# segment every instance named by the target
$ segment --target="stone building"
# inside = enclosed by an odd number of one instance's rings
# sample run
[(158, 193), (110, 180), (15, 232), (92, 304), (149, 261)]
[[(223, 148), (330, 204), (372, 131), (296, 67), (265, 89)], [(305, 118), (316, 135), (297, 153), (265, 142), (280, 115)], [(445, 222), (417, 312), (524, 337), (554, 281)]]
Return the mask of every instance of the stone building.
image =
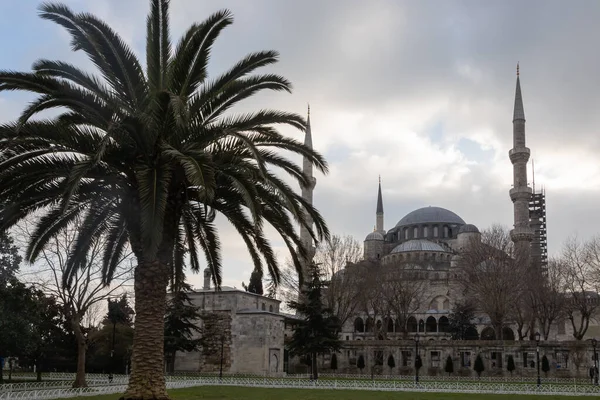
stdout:
[(189, 294), (193, 304), (200, 308), (202, 317), (198, 324), (202, 331), (200, 336), (204, 339), (201, 352), (178, 352), (175, 359), (175, 372), (195, 372), (218, 373), (222, 365), (224, 373), (269, 375), (276, 376), (283, 373), (284, 342), (284, 320), (286, 316), (279, 311), (281, 301), (230, 287), (223, 287), (217, 292), (210, 285), (210, 270), (205, 270), (204, 287)]

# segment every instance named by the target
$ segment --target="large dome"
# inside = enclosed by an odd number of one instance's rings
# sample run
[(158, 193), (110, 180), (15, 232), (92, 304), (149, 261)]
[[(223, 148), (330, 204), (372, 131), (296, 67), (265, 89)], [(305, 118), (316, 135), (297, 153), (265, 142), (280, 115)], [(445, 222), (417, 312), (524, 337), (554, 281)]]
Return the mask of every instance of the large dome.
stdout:
[(431, 223), (436, 224), (440, 223), (457, 224), (464, 225), (465, 221), (452, 211), (439, 207), (429, 206), (412, 211), (402, 218), (396, 225), (396, 227), (419, 224), (426, 224)]
[(447, 252), (444, 248), (438, 244), (427, 240), (420, 240), (410, 240), (399, 245), (394, 248), (389, 254), (397, 253), (412, 252), (416, 251), (421, 252), (421, 251), (436, 252)]

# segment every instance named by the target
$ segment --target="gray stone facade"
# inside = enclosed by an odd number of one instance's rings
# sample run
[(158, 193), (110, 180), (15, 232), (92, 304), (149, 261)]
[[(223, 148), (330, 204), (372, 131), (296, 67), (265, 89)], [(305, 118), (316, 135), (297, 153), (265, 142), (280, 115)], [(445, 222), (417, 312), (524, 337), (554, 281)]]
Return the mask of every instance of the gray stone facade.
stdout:
[(178, 352), (175, 359), (175, 372), (218, 372), (221, 367), (221, 348), (223, 348), (223, 373), (254, 374), (277, 376), (283, 373), (284, 336), (284, 315), (279, 313), (280, 301), (233, 288), (223, 287), (219, 292), (209, 288), (190, 293), (192, 303), (200, 308), (202, 317), (197, 323), (202, 330), (202, 350), (198, 352)]

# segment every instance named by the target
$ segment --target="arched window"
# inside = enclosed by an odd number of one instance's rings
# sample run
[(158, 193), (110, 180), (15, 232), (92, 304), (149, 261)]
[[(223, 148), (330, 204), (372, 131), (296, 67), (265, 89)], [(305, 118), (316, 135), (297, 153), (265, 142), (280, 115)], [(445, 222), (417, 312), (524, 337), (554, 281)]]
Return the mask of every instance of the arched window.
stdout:
[(269, 312), (273, 312), (273, 306), (271, 305), (269, 305)]
[(409, 228), (404, 228), (404, 238), (405, 240), (408, 239), (409, 234), (408, 229)]
[(450, 332), (449, 320), (448, 319), (446, 316), (442, 316), (439, 320), (439, 332), (447, 333)]
[(414, 227), (413, 230), (413, 238), (418, 238), (418, 227)]
[(387, 332), (394, 332), (394, 322), (392, 318), (388, 318), (387, 328)]
[(513, 330), (509, 327), (505, 326), (502, 330), (502, 340), (506, 340), (513, 341), (515, 340), (515, 336)]
[(424, 227), (423, 228), (423, 237), (426, 238), (428, 237), (428, 227), (426, 226)]
[(431, 316), (427, 318), (426, 323), (426, 332), (437, 332), (437, 322), (434, 317)]
[(495, 340), (496, 338), (496, 336), (493, 328), (491, 327), (487, 327), (483, 329), (481, 333), (481, 340)]
[(439, 230), (438, 226), (434, 226), (433, 229), (433, 235), (436, 239), (439, 235)]
[(265, 311), (266, 309), (266, 307), (265, 303), (262, 303), (262, 310)]
[(444, 238), (448, 238), (449, 236), (449, 230), (448, 226), (444, 226), (443, 228)]
[(407, 331), (410, 332), (417, 332), (417, 321), (415, 317), (413, 316), (412, 316), (408, 318), (407, 323)]
[(354, 328), (355, 332), (359, 332), (360, 333), (364, 332), (364, 323), (362, 319), (362, 318), (359, 317), (355, 319), (354, 324)]

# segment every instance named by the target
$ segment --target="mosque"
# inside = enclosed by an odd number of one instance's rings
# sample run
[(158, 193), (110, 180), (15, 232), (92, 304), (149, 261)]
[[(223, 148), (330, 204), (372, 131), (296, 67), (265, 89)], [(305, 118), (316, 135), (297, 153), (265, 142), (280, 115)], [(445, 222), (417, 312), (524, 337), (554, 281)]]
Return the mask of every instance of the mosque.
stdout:
[[(381, 372), (385, 361), (393, 357), (396, 365), (395, 374), (413, 374), (415, 352), (423, 358), (423, 374), (442, 374), (443, 363), (449, 355), (454, 360), (457, 375), (473, 376), (472, 368), (476, 355), (482, 355), (487, 373), (494, 375), (505, 375), (508, 356), (513, 356), (517, 367), (516, 373), (522, 376), (535, 374), (536, 342), (528, 340), (515, 340), (514, 326), (509, 323), (502, 331), (503, 340), (499, 340), (486, 315), (477, 315), (475, 323), (479, 340), (450, 341), (448, 316), (461, 295), (456, 282), (455, 267), (466, 244), (482, 239), (479, 228), (450, 210), (437, 206), (428, 206), (409, 212), (392, 227), (385, 230), (382, 190), (379, 182), (375, 212), (375, 229), (365, 237), (363, 261), (346, 266), (344, 273), (359, 265), (390, 267), (400, 263), (410, 264), (427, 284), (424, 290), (424, 300), (406, 321), (406, 327), (398, 326), (398, 320), (377, 316), (367, 307), (357, 307), (343, 325), (340, 334), (344, 349), (336, 356), (339, 371), (358, 373), (358, 359), (362, 358), (365, 365)], [(286, 343), (300, 317), (281, 312), (279, 300), (228, 287), (215, 290), (211, 286), (210, 272), (206, 269), (203, 288), (195, 290), (190, 296), (204, 316), (198, 323), (204, 333), (202, 351), (178, 353), (175, 360), (175, 371), (242, 373), (277, 376), (306, 371), (306, 367), (298, 357), (288, 357)], [(508, 193), (514, 207), (514, 224), (510, 234), (516, 250), (524, 250), (543, 268), (547, 262), (545, 192), (536, 192), (528, 185), (527, 166), (531, 151), (526, 147), (525, 119), (518, 67), (513, 118), (513, 148), (508, 152), (513, 168), (513, 184)], [(582, 341), (572, 342), (567, 321), (558, 319), (553, 325), (550, 336), (539, 351), (551, 361), (551, 374), (568, 377), (585, 374), (590, 351)], [(306, 277), (315, 252), (314, 244), (307, 228), (301, 227), (300, 238), (309, 255), (302, 262)], [(304, 159), (303, 170), (310, 183), (302, 188), (302, 197), (311, 204), (316, 183), (310, 162)], [(331, 355), (323, 355), (320, 365), (325, 371), (333, 365)], [(310, 113), (304, 143), (312, 148)], [(421, 337), (421, 343), (416, 349), (412, 337)], [(406, 330), (411, 334), (407, 341)]]

